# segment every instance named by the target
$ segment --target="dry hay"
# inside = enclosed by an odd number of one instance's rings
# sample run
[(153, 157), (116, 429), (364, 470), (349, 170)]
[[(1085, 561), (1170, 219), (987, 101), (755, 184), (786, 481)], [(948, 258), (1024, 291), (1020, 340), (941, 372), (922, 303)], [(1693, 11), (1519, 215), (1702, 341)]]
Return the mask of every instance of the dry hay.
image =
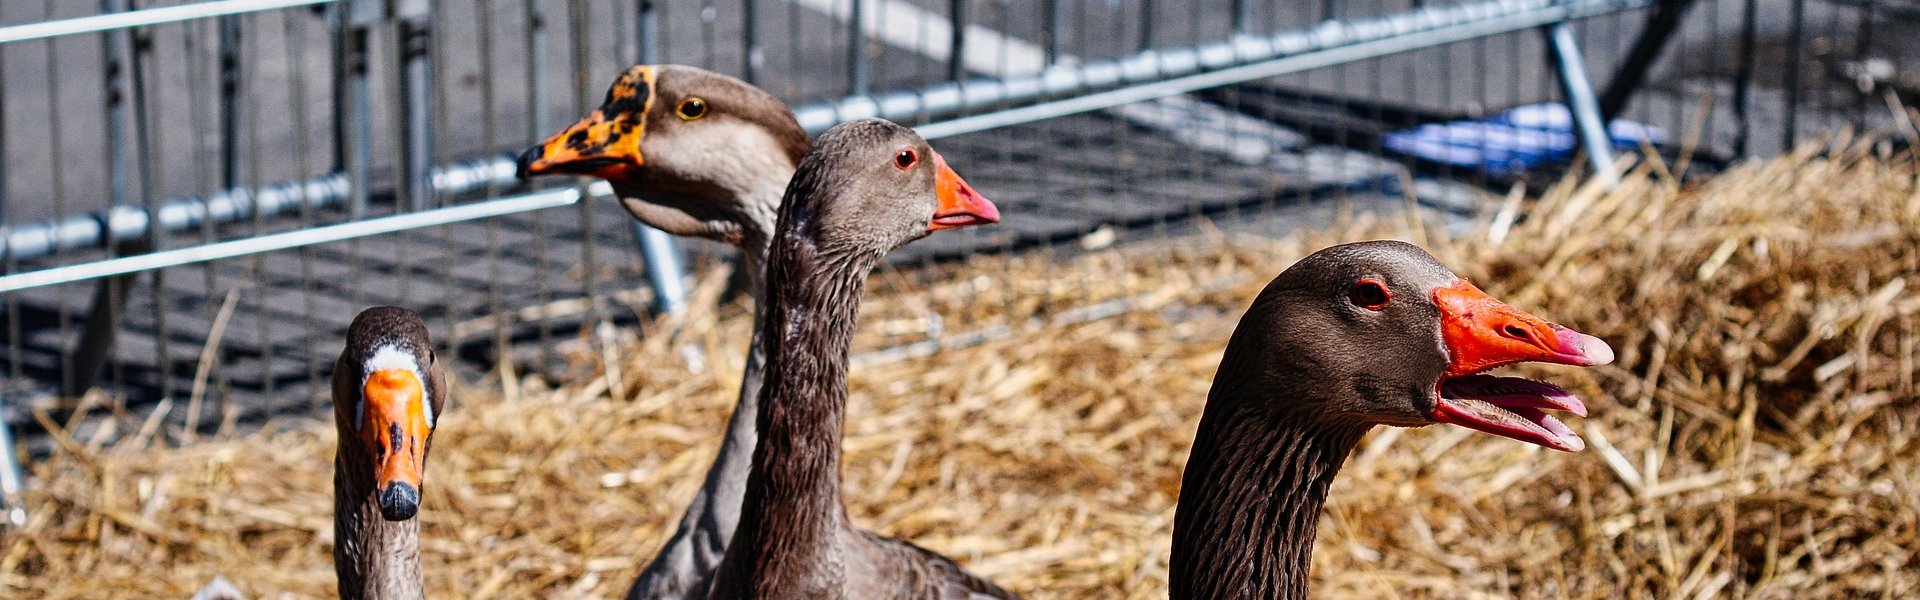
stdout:
[[(1920, 333), (1920, 197), (1913, 158), (1842, 140), (1729, 172), (1697, 188), (1680, 190), (1659, 163), (1640, 164), (1615, 193), (1569, 182), (1548, 192), (1505, 236), (1483, 229), (1452, 239), (1399, 215), (1281, 241), (1226, 234), (1075, 256), (976, 260), (947, 274), (882, 271), (863, 317), (849, 418), (845, 483), (856, 522), (936, 548), (1035, 598), (1162, 598), (1178, 476), (1222, 345), (1254, 290), (1304, 252), (1338, 240), (1390, 236), (1421, 240), (1446, 262), (1514, 304), (1610, 340), (1621, 360), (1603, 369), (1527, 368), (1583, 395), (1594, 415), (1574, 422), (1592, 443), (1587, 453), (1561, 454), (1456, 428), (1376, 429), (1342, 472), (1323, 517), (1313, 581), (1321, 597), (1824, 597), (1902, 595), (1920, 588), (1915, 362)], [(618, 370), (601, 370), (600, 351), (574, 352), (579, 380), (553, 387), (528, 377), (465, 384), (436, 437), (423, 513), (429, 590), (441, 598), (617, 597), (700, 480), (731, 403), (748, 324), (737, 307), (656, 327), (647, 340), (621, 342)], [(166, 448), (135, 439), (104, 447), (77, 439), (36, 468), (29, 524), (0, 540), (0, 584), (21, 597), (186, 597), (218, 572), (257, 597), (331, 596), (329, 485), (332, 427), (305, 419), (259, 435)], [(950, 343), (936, 354), (924, 343), (933, 329)], [(705, 367), (695, 372), (681, 349), (693, 345)]]

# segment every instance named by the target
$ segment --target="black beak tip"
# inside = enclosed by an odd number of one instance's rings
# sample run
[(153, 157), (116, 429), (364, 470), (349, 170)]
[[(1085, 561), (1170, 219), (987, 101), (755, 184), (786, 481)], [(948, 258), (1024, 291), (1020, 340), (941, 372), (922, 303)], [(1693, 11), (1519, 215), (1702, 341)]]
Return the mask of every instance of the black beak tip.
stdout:
[(516, 168), (515, 177), (520, 180), (527, 180), (531, 178), (530, 168), (533, 163), (542, 157), (544, 153), (544, 146), (534, 146), (521, 154), (516, 161)]
[(394, 482), (381, 492), (378, 503), (382, 516), (389, 521), (404, 521), (412, 518), (417, 514), (419, 503), (419, 492), (413, 485), (403, 482)]

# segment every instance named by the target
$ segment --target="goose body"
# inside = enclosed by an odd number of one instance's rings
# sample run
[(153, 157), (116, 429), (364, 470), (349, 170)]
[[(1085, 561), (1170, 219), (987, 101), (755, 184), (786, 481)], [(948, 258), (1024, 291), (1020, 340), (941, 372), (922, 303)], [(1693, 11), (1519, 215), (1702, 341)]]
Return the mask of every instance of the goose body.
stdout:
[(444, 403), (445, 385), (434, 356), (425, 325), (416, 313), (397, 307), (375, 307), (360, 313), (349, 327), (346, 345), (332, 375), (332, 394), (339, 445), (335, 463), (335, 566), (341, 599), (412, 599), (425, 598), (420, 562), (418, 509), (429, 439)]
[[(796, 167), (812, 144), (785, 104), (768, 93), (737, 79), (693, 67), (673, 65), (638, 65), (627, 70), (611, 85), (603, 105), (589, 116), (522, 154), (519, 163), (521, 176), (548, 174), (592, 175), (610, 181), (623, 206), (636, 219), (672, 234), (713, 240), (736, 246), (741, 252), (758, 320), (765, 287), (764, 267), (780, 201)], [(634, 599), (686, 600), (702, 598), (735, 530), (757, 435), (758, 398), (765, 360), (757, 327), (750, 343), (737, 402), (718, 453), (699, 491), (687, 506), (673, 533), (638, 576), (627, 597)]]
[(848, 520), (839, 485), (848, 350), (867, 275), (890, 250), (934, 231), (997, 221), (997, 211), (965, 183), (912, 131), (887, 121), (869, 119), (843, 124), (822, 135), (795, 175), (782, 206), (768, 266), (768, 296), (762, 316), (762, 342), (768, 361), (760, 402), (760, 441), (754, 452), (739, 528), (714, 579), (712, 599), (840, 598), (1008, 598), (1016, 596), (924, 548), (856, 529)]
[(1358, 440), (1375, 425), (1415, 426), (1450, 423), (1563, 451), (1582, 450), (1582, 440), (1545, 410), (1585, 414), (1584, 404), (1562, 389), (1542, 382), (1481, 374), (1496, 367), (1530, 361), (1586, 366), (1609, 363), (1614, 354), (1604, 342), (1510, 307), (1449, 272), (1422, 249), (1399, 242), (1364, 242), (1327, 248), (1300, 261), (1273, 280), (1254, 301), (1231, 338), (1213, 383), (1185, 473), (1176, 513), (1169, 580), (1172, 599), (1304, 599), (1316, 526), (1329, 486)]

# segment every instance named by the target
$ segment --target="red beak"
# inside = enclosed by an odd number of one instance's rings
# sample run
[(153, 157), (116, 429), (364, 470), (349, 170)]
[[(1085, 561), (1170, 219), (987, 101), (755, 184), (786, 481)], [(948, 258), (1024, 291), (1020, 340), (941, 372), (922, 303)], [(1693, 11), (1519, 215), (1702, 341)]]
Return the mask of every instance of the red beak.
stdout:
[(1450, 362), (1440, 384), (1439, 397), (1430, 416), (1435, 420), (1564, 451), (1583, 450), (1585, 442), (1545, 410), (1558, 410), (1586, 416), (1586, 409), (1579, 399), (1554, 385), (1518, 378), (1480, 375), (1483, 371), (1522, 362), (1538, 362), (1591, 367), (1611, 363), (1615, 354), (1604, 341), (1526, 313), (1493, 298), (1463, 279), (1434, 291), (1433, 298), (1440, 311), (1442, 337)]
[(977, 225), (996, 223), (1000, 220), (999, 212), (992, 202), (983, 197), (950, 168), (939, 152), (932, 152), (936, 170), (937, 209), (928, 228), (928, 232), (949, 229), (955, 229)]

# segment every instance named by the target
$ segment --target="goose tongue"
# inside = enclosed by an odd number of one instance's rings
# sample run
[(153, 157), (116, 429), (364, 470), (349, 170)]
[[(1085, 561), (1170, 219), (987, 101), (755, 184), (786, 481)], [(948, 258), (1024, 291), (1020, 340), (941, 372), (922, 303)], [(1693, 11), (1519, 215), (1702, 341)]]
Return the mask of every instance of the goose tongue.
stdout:
[(1576, 452), (1584, 449), (1584, 441), (1565, 424), (1545, 411), (1552, 410), (1569, 412), (1581, 416), (1588, 414), (1584, 404), (1573, 395), (1551, 384), (1519, 378), (1474, 375), (1445, 381), (1441, 384), (1441, 396), (1430, 415), (1437, 421), (1449, 423), (1562, 451)]
[(1486, 370), (1526, 361), (1581, 366), (1609, 364), (1615, 357), (1610, 347), (1602, 340), (1544, 320), (1496, 300), (1465, 280), (1458, 280), (1433, 292), (1440, 313), (1442, 338), (1450, 361), (1438, 390), (1439, 398), (1429, 416), (1438, 422), (1449, 423), (1558, 450), (1573, 452), (1584, 449), (1584, 441), (1563, 423), (1544, 411), (1551, 410), (1586, 416), (1586, 408), (1579, 399), (1555, 385), (1518, 378), (1479, 375)]

